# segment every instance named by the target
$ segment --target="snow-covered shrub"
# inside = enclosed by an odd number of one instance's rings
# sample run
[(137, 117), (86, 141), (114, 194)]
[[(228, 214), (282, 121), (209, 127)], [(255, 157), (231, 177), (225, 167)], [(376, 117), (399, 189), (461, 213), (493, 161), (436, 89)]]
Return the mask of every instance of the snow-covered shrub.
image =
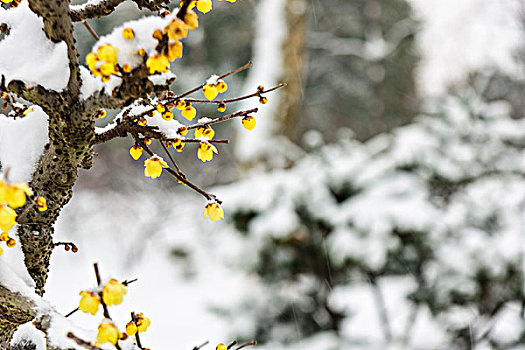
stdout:
[[(253, 257), (244, 264), (247, 270), (257, 274), (262, 283), (260, 299), (254, 298), (250, 309), (257, 321), (248, 330), (257, 332), (259, 339), (288, 343), (310, 336), (324, 334), (334, 341), (325, 343), (322, 348), (330, 348), (330, 344), (391, 342), (407, 346), (445, 347), (455, 344), (461, 348), (484, 342), (498, 348), (522, 343), (525, 335), (525, 324), (520, 312), (525, 293), (523, 264), (524, 258), (523, 232), (525, 213), (525, 119), (512, 119), (509, 101), (489, 100), (473, 86), (428, 102), (416, 122), (362, 143), (348, 139), (324, 147), (300, 160), (291, 170), (277, 170), (268, 174), (252, 176), (241, 183), (219, 190), (225, 192), (227, 219)], [(485, 79), (484, 75), (477, 75), (477, 81)]]

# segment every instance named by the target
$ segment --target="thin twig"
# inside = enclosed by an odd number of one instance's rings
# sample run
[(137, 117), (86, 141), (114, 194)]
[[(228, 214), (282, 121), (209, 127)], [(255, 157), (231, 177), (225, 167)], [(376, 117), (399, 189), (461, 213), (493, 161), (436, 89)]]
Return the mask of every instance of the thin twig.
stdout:
[(227, 350), (231, 349), (232, 347), (238, 344), (237, 340), (233, 340), (227, 347)]
[(89, 32), (97, 42), (100, 38), (99, 37), (93, 29), (87, 22), (84, 18), (81, 22), (82, 22)]
[(257, 341), (255, 340), (252, 341), (248, 343), (243, 344), (235, 349), (235, 350), (239, 350), (250, 346), (254, 346), (257, 345)]
[[(214, 143), (229, 144), (230, 142), (230, 140), (226, 139), (220, 139), (218, 140), (206, 140), (206, 142), (210, 143)], [(197, 143), (204, 142), (200, 139), (179, 139), (183, 142), (190, 143)], [(168, 139), (168, 141), (174, 141), (177, 139)]]
[(66, 315), (65, 316), (66, 318), (72, 315), (76, 312), (79, 311), (79, 308), (77, 308), (73, 310)]
[[(136, 278), (129, 281), (126, 280), (121, 283), (126, 286), (127, 286), (132, 283), (137, 281), (138, 279), (137, 280)], [(78, 311), (79, 311), (79, 308), (77, 308), (73, 310), (66, 315), (65, 316), (66, 318), (72, 315)]]
[(209, 344), (209, 341), (205, 341), (205, 342), (198, 346), (193, 347), (192, 350), (199, 350), (208, 344)]
[(188, 10), (191, 0), (181, 0), (182, 4), (179, 11), (178, 10), (177, 17), (180, 19), (184, 21), (185, 16)]
[[(206, 84), (205, 83), (190, 90), (185, 92), (182, 94), (166, 100), (160, 103), (165, 104), (175, 103), (187, 96), (202, 89)], [(224, 74), (217, 79), (222, 79), (231, 75), (235, 74), (252, 67), (252, 63), (250, 60), (248, 63), (234, 70)], [(136, 116), (131, 117), (134, 119), (137, 119), (146, 115), (151, 112), (156, 111), (156, 106), (142, 112)], [(276, 87), (271, 89), (272, 91), (280, 87)]]
[[(207, 83), (204, 83), (197, 87), (182, 94), (177, 96), (172, 99), (168, 99), (168, 103), (176, 102), (184, 97), (189, 95), (202, 89), (206, 84)], [(227, 77), (245, 70), (250, 68), (254, 65), (253, 64), (250, 60), (248, 63), (232, 71), (222, 75), (217, 79), (223, 79)]]
[[(104, 301), (103, 298), (102, 292), (100, 292), (100, 302), (103, 308), (103, 313), (104, 317), (110, 319), (111, 321), (111, 315), (110, 317), (109, 312), (107, 306)], [(98, 263), (94, 263), (94, 268), (97, 281), (97, 285), (100, 286), (101, 284), (101, 279), (98, 267)], [(118, 349), (118, 344), (116, 346)]]
[(137, 281), (138, 279), (137, 278), (133, 279), (128, 281), (128, 280), (123, 281), (122, 284), (126, 286), (127, 286), (132, 283)]
[[(214, 200), (219, 204), (223, 203), (213, 194), (207, 192), (203, 190), (196, 185), (192, 183), (186, 178), (184, 178), (171, 168), (169, 167), (165, 170), (172, 175), (178, 180), (186, 185), (203, 196), (209, 201)], [(151, 156), (154, 156), (154, 154), (151, 150), (140, 138), (137, 133), (133, 133), (133, 137), (138, 144)]]
[[(143, 349), (140, 339), (139, 332), (137, 328), (137, 331), (135, 335), (136, 340), (137, 344), (137, 346), (141, 349)], [(131, 319), (133, 323), (137, 326), (135, 319), (135, 313), (133, 312), (131, 312)]]
[(225, 116), (218, 118), (213, 119), (209, 121), (205, 122), (198, 123), (188, 126), (187, 127), (188, 130), (193, 129), (198, 127), (202, 127), (215, 124), (222, 122), (238, 117), (245, 116), (249, 114), (256, 113), (258, 112), (258, 108), (253, 108), (253, 109), (241, 111)]
[(67, 337), (71, 339), (77, 343), (79, 345), (87, 349), (94, 350), (102, 350), (102, 349), (91, 344), (91, 343), (84, 340), (74, 335), (73, 333), (69, 332), (67, 333)]
[(165, 152), (168, 156), (173, 165), (176, 169), (179, 174), (183, 177), (185, 178), (186, 177), (182, 172), (180, 168), (178, 166), (170, 153), (168, 149), (161, 140), (159, 142), (163, 148)]
[(186, 99), (184, 100), (192, 103), (215, 104), (238, 102), (244, 100), (254, 97), (258, 97), (262, 94), (271, 92), (280, 88), (287, 86), (287, 84), (283, 83), (269, 89), (262, 91), (258, 91), (254, 93), (240, 97), (236, 98), (221, 100), (215, 100), (209, 101), (211, 100), (193, 99)]

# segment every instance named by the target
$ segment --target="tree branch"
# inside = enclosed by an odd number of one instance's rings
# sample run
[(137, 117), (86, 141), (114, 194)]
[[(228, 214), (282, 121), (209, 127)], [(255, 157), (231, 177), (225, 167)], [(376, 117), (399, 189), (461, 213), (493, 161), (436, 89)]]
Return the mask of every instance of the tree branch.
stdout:
[(9, 343), (13, 334), (19, 325), (30, 321), (37, 315), (33, 309), (33, 303), (25, 297), (19, 293), (13, 292), (0, 284), (0, 349), (9, 349)]
[(88, 3), (80, 5), (74, 6), (70, 6), (69, 14), (73, 22), (78, 22), (87, 19), (93, 18), (97, 18), (108, 15), (113, 12), (118, 5), (119, 5), (126, 0), (106, 0), (96, 4)]

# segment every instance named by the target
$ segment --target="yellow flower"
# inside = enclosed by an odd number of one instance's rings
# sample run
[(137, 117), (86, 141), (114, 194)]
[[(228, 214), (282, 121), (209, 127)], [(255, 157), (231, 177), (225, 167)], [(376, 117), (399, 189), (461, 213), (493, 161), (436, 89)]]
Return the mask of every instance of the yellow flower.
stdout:
[(144, 140), (144, 144), (149, 146), (152, 142), (153, 141), (149, 138), (145, 138)]
[(145, 332), (147, 329), (151, 324), (149, 318), (144, 317), (143, 313), (137, 313), (139, 314), (135, 315), (137, 328), (139, 333)]
[(228, 87), (226, 83), (227, 82), (225, 82), (221, 80), (220, 80), (217, 85), (217, 89), (219, 93), (225, 93), (223, 92), (227, 91)]
[(221, 343), (216, 346), (216, 350), (227, 350), (227, 346)]
[(182, 152), (184, 148), (185, 144), (186, 143), (182, 142), (178, 141), (180, 142), (175, 145), (175, 148), (177, 152)]
[(103, 288), (102, 293), (102, 298), (105, 304), (109, 306), (112, 305), (117, 305), (121, 303), (123, 299), (123, 297), (127, 292), (126, 286), (114, 279), (110, 279)]
[(13, 238), (9, 238), (7, 242), (6, 243), (6, 244), (8, 248), (12, 248), (16, 245), (16, 241)]
[(166, 111), (166, 109), (164, 105), (160, 104), (159, 103), (156, 107), (156, 110), (160, 113), (162, 113)]
[(4, 181), (0, 179), (0, 203), (2, 203), (6, 201), (7, 190), (8, 186), (7, 185)]
[(47, 206), (47, 201), (45, 197), (39, 196), (37, 199), (37, 206), (39, 211), (46, 211), (48, 207)]
[(139, 56), (144, 57), (146, 55), (146, 51), (145, 50), (141, 48), (142, 49), (137, 50), (139, 51), (137, 52)]
[(130, 73), (131, 71), (131, 66), (128, 64), (124, 64), (122, 67), (123, 72), (126, 73)]
[(172, 61), (183, 56), (183, 46), (181, 42), (177, 41), (168, 45), (168, 57), (169, 61)]
[(134, 160), (138, 160), (141, 156), (143, 152), (143, 148), (139, 146), (135, 145), (130, 148), (129, 152), (131, 156)]
[(147, 125), (147, 121), (144, 117), (140, 117), (138, 121), (138, 125), (141, 126), (145, 126)]
[(94, 315), (97, 313), (100, 303), (100, 297), (98, 294), (88, 291), (81, 291), (79, 294), (81, 297), (79, 304), (79, 310)]
[(183, 110), (186, 106), (186, 102), (183, 100), (178, 100), (175, 106), (178, 110)]
[(91, 71), (93, 71), (96, 67), (98, 61), (98, 57), (95, 53), (91, 52), (87, 54), (86, 58), (86, 62)]
[(226, 104), (224, 103), (219, 103), (217, 106), (217, 110), (222, 113), (223, 112), (227, 111), (226, 110)]
[(212, 0), (197, 0), (196, 2), (196, 6), (199, 11), (205, 14), (206, 13), (208, 13), (212, 8)]
[(168, 121), (172, 120), (174, 115), (173, 116), (173, 112), (169, 111), (164, 112), (162, 115), (161, 115), (164, 120)]
[(121, 335), (120, 331), (118, 329), (114, 324), (109, 321), (104, 321), (106, 322), (101, 323), (98, 328), (97, 341), (99, 343), (107, 343), (116, 344)]
[(115, 67), (113, 64), (106, 62), (107, 63), (103, 63), (99, 68), (102, 75), (107, 76), (111, 75), (111, 74), (115, 73)]
[(188, 33), (188, 25), (181, 20), (177, 18), (175, 19), (174, 19), (164, 28), (164, 32), (168, 34), (169, 39), (174, 40), (172, 41), (177, 41), (186, 37), (187, 37)]
[(242, 124), (247, 130), (251, 130), (255, 128), (256, 122), (255, 118), (252, 116), (247, 116), (242, 119)]
[(3, 250), (0, 246), (0, 256), (3, 254)]
[(197, 112), (195, 108), (191, 105), (186, 107), (181, 111), (182, 116), (186, 118), (186, 119), (190, 121), (194, 118), (195, 118)]
[(29, 107), (31, 108), (27, 108), (23, 113), (25, 117), (26, 116), (30, 113), (34, 111), (34, 108), (33, 107)]
[(130, 28), (125, 28), (122, 33), (123, 37), (127, 40), (130, 40), (134, 38), (134, 31)]
[(197, 156), (198, 158), (204, 162), (213, 160), (213, 153), (219, 154), (217, 148), (213, 145), (206, 142), (201, 142), (198, 149)]
[(259, 102), (264, 105), (265, 104), (267, 104), (268, 100), (266, 97), (260, 97)]
[(200, 127), (196, 128), (195, 133), (195, 138), (199, 138), (203, 136), (206, 137), (211, 140), (214, 137), (215, 133), (213, 129), (209, 126), (204, 126), (206, 127)]
[(182, 136), (183, 136), (187, 135), (188, 131), (188, 129), (184, 126), (180, 127), (177, 131), (177, 133), (181, 135)]
[(161, 73), (170, 71), (169, 70), (170, 64), (168, 58), (163, 55), (157, 54), (153, 56), (148, 58), (146, 62), (146, 65), (149, 69), (149, 73), (152, 74), (159, 72)]
[(160, 41), (162, 40), (163, 36), (162, 31), (159, 29), (157, 29), (153, 32), (152, 37)]
[(101, 108), (97, 111), (97, 114), (95, 115), (95, 119), (102, 119), (106, 117), (107, 115), (107, 111), (105, 109)]
[(131, 321), (126, 324), (126, 332), (128, 336), (132, 336), (136, 334), (137, 330), (137, 328), (136, 324), (132, 321)]
[(208, 84), (203, 87), (203, 92), (206, 98), (211, 101), (212, 100), (216, 98), (219, 92), (216, 85)]
[(104, 44), (97, 49), (99, 59), (112, 64), (115, 65), (117, 64), (118, 60), (116, 52), (116, 50), (112, 45), (108, 44)]
[(205, 207), (203, 214), (203, 218), (209, 217), (211, 221), (217, 221), (224, 217), (224, 212), (222, 208), (220, 207), (218, 203), (212, 202), (214, 203), (208, 203)]
[(23, 207), (26, 203), (26, 193), (29, 197), (33, 194), (28, 185), (20, 182), (17, 182), (10, 185), (8, 185), (5, 198), (9, 206), (13, 208)]
[(10, 237), (9, 236), (8, 232), (2, 232), (0, 235), (0, 241), (8, 241)]
[(161, 158), (157, 156), (153, 156), (145, 161), (144, 164), (145, 168), (144, 173), (146, 177), (156, 178), (160, 177), (163, 168), (167, 168), (169, 167), (167, 163)]
[(184, 17), (184, 21), (187, 25), (190, 30), (194, 30), (194, 29), (198, 28), (199, 24), (198, 22), (198, 18), (197, 14), (194, 11), (188, 10)]

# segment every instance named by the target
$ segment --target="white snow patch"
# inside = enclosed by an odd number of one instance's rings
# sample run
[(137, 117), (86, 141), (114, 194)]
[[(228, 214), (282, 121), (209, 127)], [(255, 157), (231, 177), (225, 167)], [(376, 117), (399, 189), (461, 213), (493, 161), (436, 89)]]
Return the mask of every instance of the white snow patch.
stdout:
[(66, 42), (54, 43), (47, 38), (43, 29), (43, 20), (30, 10), (27, 1), (23, 1), (17, 8), (6, 10), (0, 7), (0, 23), (6, 23), (10, 29), (10, 34), (0, 42), (0, 73), (6, 76), (6, 82), (14, 80), (21, 80), (28, 86), (41, 85), (46, 88), (53, 90), (60, 91), (66, 88), (70, 75)]
[(48, 116), (43, 112), (41, 108), (35, 105), (32, 112), (28, 113), (26, 117), (16, 119), (0, 114), (0, 162), (4, 168), (8, 166), (12, 169), (9, 174), (9, 179), (12, 181), (28, 182), (37, 162), (42, 154), (44, 146), (48, 143)]

